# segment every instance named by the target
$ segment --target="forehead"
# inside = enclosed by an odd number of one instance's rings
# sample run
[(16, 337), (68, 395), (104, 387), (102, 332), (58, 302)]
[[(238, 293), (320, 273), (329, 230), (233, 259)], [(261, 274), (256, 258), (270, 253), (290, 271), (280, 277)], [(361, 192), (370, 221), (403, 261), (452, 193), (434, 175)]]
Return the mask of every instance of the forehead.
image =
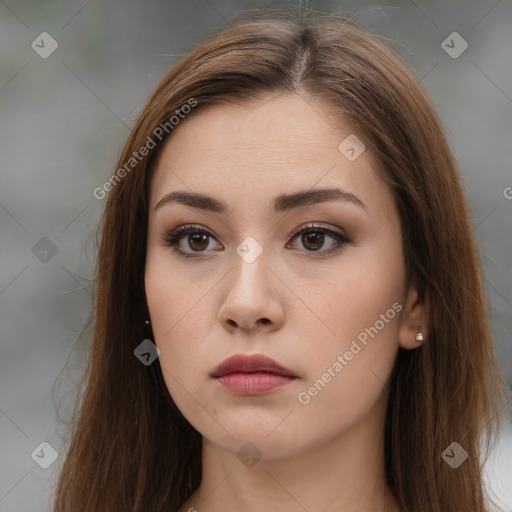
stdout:
[(328, 106), (311, 97), (297, 94), (262, 97), (248, 103), (210, 105), (192, 114), (180, 122), (164, 145), (155, 166), (151, 189), (151, 205), (155, 205), (163, 194), (182, 189), (214, 195), (229, 202), (238, 201), (242, 197), (268, 203), (281, 193), (316, 188), (337, 187), (367, 198), (379, 194), (389, 194), (384, 183), (376, 174), (371, 156), (365, 151), (352, 162), (339, 151), (339, 144), (352, 133), (351, 128), (332, 115)]

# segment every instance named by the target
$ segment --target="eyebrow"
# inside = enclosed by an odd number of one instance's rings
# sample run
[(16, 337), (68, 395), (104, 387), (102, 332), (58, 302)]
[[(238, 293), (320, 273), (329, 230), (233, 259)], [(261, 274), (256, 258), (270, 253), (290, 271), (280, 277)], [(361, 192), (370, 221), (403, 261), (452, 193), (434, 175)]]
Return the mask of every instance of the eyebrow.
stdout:
[[(337, 200), (351, 203), (365, 209), (366, 207), (362, 200), (352, 193), (335, 188), (328, 189), (314, 189), (296, 192), (291, 194), (282, 194), (274, 198), (274, 211), (281, 212), (314, 204)], [(221, 200), (215, 198), (204, 194), (186, 191), (174, 191), (165, 195), (159, 200), (154, 209), (156, 210), (167, 204), (176, 203), (211, 212), (222, 214), (226, 214), (228, 210), (227, 204)]]

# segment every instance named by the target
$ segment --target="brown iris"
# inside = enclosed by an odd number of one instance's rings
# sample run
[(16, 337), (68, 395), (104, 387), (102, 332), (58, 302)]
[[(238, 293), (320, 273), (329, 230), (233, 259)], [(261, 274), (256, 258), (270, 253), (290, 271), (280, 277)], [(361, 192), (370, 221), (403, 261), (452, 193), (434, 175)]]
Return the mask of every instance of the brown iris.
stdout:
[(208, 246), (209, 240), (209, 235), (202, 233), (192, 233), (194, 234), (189, 234), (188, 239), (188, 243), (193, 250), (201, 251), (205, 250)]
[(319, 250), (323, 246), (324, 240), (324, 234), (320, 232), (316, 231), (317, 232), (307, 232), (302, 234), (301, 239), (304, 245), (307, 249), (314, 250)]

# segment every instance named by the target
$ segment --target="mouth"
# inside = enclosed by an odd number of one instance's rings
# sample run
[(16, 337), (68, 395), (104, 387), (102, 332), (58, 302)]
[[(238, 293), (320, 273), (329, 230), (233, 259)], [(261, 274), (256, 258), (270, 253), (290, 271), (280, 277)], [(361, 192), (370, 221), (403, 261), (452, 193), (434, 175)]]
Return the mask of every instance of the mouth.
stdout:
[(228, 358), (224, 361), (212, 372), (210, 376), (218, 381), (223, 387), (236, 394), (243, 395), (258, 395), (265, 394), (291, 383), (298, 378), (290, 369), (284, 367), (269, 357), (262, 355), (246, 355), (238, 354)]

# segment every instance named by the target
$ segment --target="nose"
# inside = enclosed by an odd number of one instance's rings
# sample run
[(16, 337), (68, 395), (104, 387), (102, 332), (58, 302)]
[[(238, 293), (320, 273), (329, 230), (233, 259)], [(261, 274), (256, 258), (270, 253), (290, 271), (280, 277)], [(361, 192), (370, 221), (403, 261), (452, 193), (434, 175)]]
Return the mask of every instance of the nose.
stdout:
[(269, 333), (281, 328), (284, 320), (284, 311), (282, 302), (280, 298), (282, 293), (280, 282), (267, 265), (267, 259), (264, 252), (252, 263), (245, 262), (238, 254), (234, 254), (234, 266), (233, 271), (228, 273), (225, 281), (226, 291), (224, 300), (219, 310), (219, 320), (222, 326), (229, 332), (234, 333), (240, 330), (252, 333)]

